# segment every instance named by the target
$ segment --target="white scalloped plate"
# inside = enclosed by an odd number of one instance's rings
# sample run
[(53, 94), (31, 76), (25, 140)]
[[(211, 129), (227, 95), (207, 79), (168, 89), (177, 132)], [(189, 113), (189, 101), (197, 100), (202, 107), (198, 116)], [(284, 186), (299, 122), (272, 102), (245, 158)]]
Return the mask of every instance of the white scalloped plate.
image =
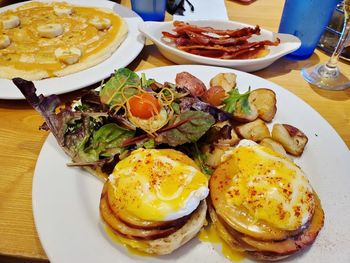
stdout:
[[(109, 58), (98, 64), (92, 67), (79, 72), (62, 77), (51, 78), (35, 81), (34, 82), (39, 94), (61, 94), (80, 89), (98, 82), (110, 76), (111, 73), (114, 69), (126, 66), (134, 60), (141, 51), (144, 45), (144, 38), (138, 30), (138, 25), (143, 21), (136, 13), (129, 9), (116, 3), (110, 1), (88, 0), (90, 1), (78, 0), (64, 0), (67, 2), (78, 5), (102, 7), (108, 8), (113, 10), (125, 19), (128, 25), (129, 32), (126, 38), (114, 53)], [(21, 93), (12, 82), (11, 80), (0, 78), (0, 99), (25, 99)], [(25, 3), (23, 2), (0, 8), (0, 13), (6, 10), (13, 9)], [(36, 0), (43, 2), (49, 2), (46, 0)]]
[[(275, 61), (285, 55), (294, 51), (300, 47), (301, 43), (297, 37), (287, 34), (280, 34), (274, 33), (265, 29), (261, 28), (261, 34), (257, 36), (255, 35), (248, 41), (254, 41), (269, 40), (274, 41), (278, 37), (282, 42), (277, 46), (269, 46), (270, 53), (264, 57), (253, 59), (219, 59), (206, 57), (192, 54), (178, 49), (173, 45), (162, 40), (162, 31), (172, 32), (173, 22), (144, 22), (139, 25), (139, 29), (147, 38), (151, 39), (163, 55), (170, 60), (178, 64), (202, 64), (234, 68), (240, 70), (248, 72), (256, 71), (264, 68), (270, 65)], [(189, 23), (200, 26), (209, 26), (218, 29), (235, 29), (249, 26), (253, 28), (254, 26), (238, 22), (221, 20), (197, 20), (193, 21), (185, 21)]]
[[(33, 180), (32, 200), (35, 223), (42, 244), (51, 263), (94, 263), (99, 262), (108, 263), (123, 262), (127, 263), (146, 262), (167, 263), (230, 262), (222, 254), (220, 250), (208, 243), (203, 243), (195, 238), (169, 256), (155, 257), (145, 257), (129, 254), (125, 248), (112, 242), (104, 231), (99, 214), (99, 202), (103, 183), (83, 170), (65, 166), (70, 160), (60, 148), (52, 135), (49, 135), (40, 153), (37, 163)], [(250, 74), (226, 68), (194, 65), (179, 65), (175, 66), (156, 68), (144, 71), (147, 77), (155, 79), (160, 82), (168, 81), (174, 82), (176, 74), (183, 71), (187, 71), (196, 76), (208, 85), (210, 78), (221, 72), (236, 72), (238, 88), (245, 92), (250, 85), (254, 89), (261, 87), (270, 88), (276, 92), (278, 110), (273, 122), (288, 123), (301, 129), (308, 136), (309, 141), (301, 158), (295, 160), (298, 165), (302, 167), (320, 198), (325, 212), (325, 224), (314, 244), (303, 252), (282, 262), (319, 263), (350, 263), (350, 226), (349, 222), (350, 208), (350, 195), (349, 191), (350, 183), (350, 153), (348, 148), (328, 122), (306, 103), (288, 91), (273, 83)], [(248, 258), (240, 262), (252, 262)]]

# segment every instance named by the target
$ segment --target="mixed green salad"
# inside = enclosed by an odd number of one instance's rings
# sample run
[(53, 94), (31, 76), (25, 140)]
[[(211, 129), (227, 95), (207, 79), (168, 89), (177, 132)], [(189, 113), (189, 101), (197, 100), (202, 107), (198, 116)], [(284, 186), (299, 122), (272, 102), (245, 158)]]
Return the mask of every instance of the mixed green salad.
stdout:
[[(176, 84), (168, 82), (160, 83), (152, 79), (148, 79), (145, 74), (138, 75), (134, 72), (126, 68), (117, 69), (107, 82), (102, 84), (100, 89), (88, 91), (77, 100), (67, 103), (63, 107), (57, 95), (46, 96), (36, 94), (36, 90), (32, 82), (17, 78), (13, 81), (33, 107), (46, 119), (41, 128), (52, 132), (59, 144), (72, 159), (72, 165), (76, 166), (89, 167), (95, 170), (99, 169), (106, 177), (111, 173), (116, 163), (127, 156), (133, 150), (141, 147), (148, 148), (175, 148), (185, 153), (195, 160), (205, 173), (210, 174), (212, 169), (205, 164), (206, 157), (202, 150), (204, 144), (208, 145), (219, 140), (230, 140), (232, 128), (230, 122), (234, 121), (233, 111), (239, 106), (243, 112), (249, 113), (250, 109), (247, 100), (249, 92), (241, 95), (235, 87), (235, 80), (226, 91), (222, 88), (210, 92), (200, 80), (186, 72), (179, 73), (176, 78)], [(221, 125), (224, 121), (228, 125)]]

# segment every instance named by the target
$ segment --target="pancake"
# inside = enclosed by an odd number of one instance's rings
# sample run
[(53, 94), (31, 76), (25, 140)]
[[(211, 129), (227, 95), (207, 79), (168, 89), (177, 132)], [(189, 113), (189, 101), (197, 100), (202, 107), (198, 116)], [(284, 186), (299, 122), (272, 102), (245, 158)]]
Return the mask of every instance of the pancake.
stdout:
[(3, 37), (0, 38), (0, 77), (11, 79), (15, 77), (20, 77), (29, 80), (38, 80), (46, 78), (65, 76), (91, 67), (109, 58), (126, 37), (128, 30), (126, 22), (118, 15), (111, 10), (102, 8), (72, 5), (64, 2), (31, 2), (14, 9), (6, 11), (0, 14), (0, 27)]

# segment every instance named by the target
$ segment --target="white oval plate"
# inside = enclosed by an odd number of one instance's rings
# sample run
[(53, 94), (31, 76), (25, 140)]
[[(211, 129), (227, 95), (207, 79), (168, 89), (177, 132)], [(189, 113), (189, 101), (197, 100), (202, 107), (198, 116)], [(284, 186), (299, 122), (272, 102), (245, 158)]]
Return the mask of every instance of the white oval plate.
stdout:
[[(261, 28), (261, 34), (252, 36), (249, 41), (254, 41), (269, 40), (274, 41), (278, 37), (282, 42), (277, 46), (269, 46), (270, 53), (265, 57), (254, 59), (223, 59), (211, 58), (192, 54), (178, 49), (173, 45), (162, 40), (162, 31), (173, 33), (173, 22), (144, 22), (139, 25), (139, 29), (147, 38), (151, 39), (163, 55), (170, 60), (178, 64), (202, 64), (229, 67), (248, 72), (256, 71), (265, 68), (281, 57), (298, 49), (301, 44), (300, 40), (295, 36), (287, 34), (278, 34)], [(219, 20), (198, 20), (194, 21), (185, 21), (189, 23), (200, 26), (209, 26), (218, 29), (235, 29), (249, 26), (254, 28), (254, 26), (238, 22)]]
[[(170, 255), (159, 257), (144, 257), (129, 254), (122, 246), (113, 243), (105, 233), (99, 214), (99, 202), (103, 183), (83, 170), (65, 166), (71, 161), (60, 148), (52, 135), (49, 135), (40, 153), (37, 163), (33, 180), (32, 200), (35, 223), (42, 244), (51, 263), (75, 263), (79, 262), (90, 263), (102, 262), (107, 263), (123, 262), (127, 263), (146, 262), (186, 262), (190, 263), (207, 262), (231, 262), (224, 257), (219, 249), (215, 248), (209, 243), (202, 243), (196, 238)], [(155, 79), (160, 82), (168, 81), (174, 82), (176, 74), (182, 71), (187, 71), (196, 76), (208, 85), (210, 78), (220, 72), (236, 72), (239, 90), (244, 91), (250, 86), (254, 89), (261, 87), (269, 88), (275, 91), (277, 96), (277, 114), (272, 122), (288, 123), (301, 129), (308, 136), (309, 141), (301, 158), (295, 160), (297, 164), (301, 166), (310, 179), (312, 185), (320, 197), (325, 213), (325, 224), (314, 244), (302, 253), (284, 261), (306, 263), (314, 262), (321, 263), (346, 263), (350, 262), (350, 226), (349, 222), (350, 208), (350, 196), (349, 192), (350, 180), (350, 159), (349, 150), (337, 133), (319, 114), (303, 101), (288, 91), (273, 83), (250, 74), (226, 68), (195, 65), (177, 65), (175, 66), (156, 68), (144, 71), (147, 77)], [(241, 262), (253, 262), (246, 259)]]
[[(144, 45), (144, 38), (138, 30), (138, 26), (143, 20), (136, 13), (129, 9), (118, 4), (108, 1), (91, 0), (87, 1), (81, 0), (64, 0), (67, 2), (78, 5), (102, 7), (111, 9), (125, 19), (128, 25), (129, 32), (126, 38), (113, 54), (109, 58), (98, 64), (92, 67), (79, 72), (62, 77), (58, 77), (35, 81), (34, 82), (39, 94), (60, 94), (65, 93), (85, 87), (101, 81), (109, 76), (114, 69), (126, 66), (134, 60), (141, 51)], [(5, 79), (0, 79), (0, 99), (24, 99), (24, 97), (11, 80)], [(15, 4), (0, 8), (0, 12), (18, 7), (18, 6), (25, 4), (21, 3)], [(37, 0), (43, 2), (49, 2), (46, 0)]]

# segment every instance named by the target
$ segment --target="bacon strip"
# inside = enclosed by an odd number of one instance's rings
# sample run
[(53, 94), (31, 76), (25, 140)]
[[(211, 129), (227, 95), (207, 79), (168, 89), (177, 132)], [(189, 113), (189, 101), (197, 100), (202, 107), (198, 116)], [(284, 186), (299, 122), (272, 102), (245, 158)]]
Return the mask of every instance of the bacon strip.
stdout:
[(168, 32), (162, 32), (164, 38), (168, 39), (174, 42), (179, 49), (192, 54), (214, 58), (227, 59), (239, 59), (256, 58), (260, 52), (268, 46), (275, 46), (279, 44), (281, 40), (277, 39), (274, 41), (267, 40), (252, 42), (248, 42), (249, 38), (254, 34), (260, 34), (260, 29), (258, 25), (254, 28), (249, 27), (233, 30), (225, 30), (215, 29), (211, 27), (201, 27), (178, 21), (174, 21), (173, 25), (176, 27), (172, 30), (176, 32), (176, 34)]
[(185, 32), (191, 42), (194, 43), (206, 45), (234, 45), (241, 44), (247, 42), (247, 39), (251, 37), (252, 34), (248, 33), (247, 35), (235, 38), (229, 37), (224, 37), (218, 38), (196, 33), (189, 31)]
[(274, 42), (273, 42), (269, 40), (265, 40), (257, 42), (248, 42), (242, 45), (238, 45), (230, 47), (225, 47), (220, 45), (208, 46), (199, 45), (183, 46), (182, 46), (178, 48), (185, 51), (189, 50), (194, 49), (200, 49), (217, 50), (221, 50), (227, 52), (231, 52), (233, 53), (243, 49), (247, 49), (256, 47), (261, 45), (266, 46), (266, 45), (275, 46), (279, 44), (279, 39)]
[(174, 24), (175, 28), (174, 31), (178, 33), (179, 34), (181, 34), (186, 31), (190, 31), (196, 33), (212, 33), (225, 36), (226, 35), (232, 37), (239, 37), (244, 36), (248, 34), (255, 34), (259, 35), (260, 33), (260, 29), (258, 25), (254, 28), (249, 27), (245, 27), (240, 29), (232, 30), (225, 30), (215, 29), (211, 27), (200, 27), (195, 25), (191, 25), (187, 23), (180, 21), (174, 21), (173, 26)]

